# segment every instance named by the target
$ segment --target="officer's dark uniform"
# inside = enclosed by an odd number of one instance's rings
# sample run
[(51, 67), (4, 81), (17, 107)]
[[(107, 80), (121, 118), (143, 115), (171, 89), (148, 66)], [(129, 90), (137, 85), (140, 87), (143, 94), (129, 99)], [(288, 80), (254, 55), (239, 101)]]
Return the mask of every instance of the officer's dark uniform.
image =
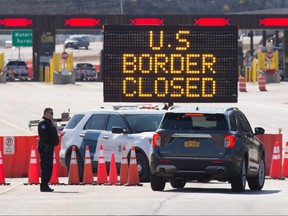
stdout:
[(53, 165), (53, 161), (54, 147), (59, 144), (59, 139), (56, 127), (53, 124), (50, 120), (44, 117), (43, 116), (43, 120), (39, 122), (38, 126), (39, 142), (38, 146), (38, 150), (40, 154), (41, 177), (40, 191), (44, 191), (49, 189), (51, 190), (48, 185), (49, 182), (52, 174)]

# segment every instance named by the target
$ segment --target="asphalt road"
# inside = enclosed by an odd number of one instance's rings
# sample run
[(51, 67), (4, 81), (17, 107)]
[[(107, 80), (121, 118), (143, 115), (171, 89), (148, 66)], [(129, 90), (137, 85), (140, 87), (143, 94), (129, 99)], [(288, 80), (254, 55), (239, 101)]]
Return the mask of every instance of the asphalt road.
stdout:
[[(35, 134), (35, 129), (30, 130), (27, 123), (31, 120), (41, 119), (42, 114), (45, 107), (52, 107), (54, 110), (54, 117), (60, 117), (62, 112), (70, 109), (71, 115), (80, 110), (104, 107), (109, 108), (118, 103), (103, 103), (103, 82), (76, 82), (76, 84), (56, 85), (38, 82), (8, 82), (5, 84), (0, 83), (0, 99), (1, 103), (0, 108), (0, 136), (7, 135), (11, 136)], [(247, 92), (239, 92), (238, 97), (238, 103), (217, 103), (203, 104), (179, 103), (174, 105), (187, 106), (216, 106), (225, 107), (230, 106), (237, 107), (245, 113), (251, 124), (252, 128), (259, 126), (263, 127), (267, 133), (273, 134), (278, 133), (280, 127), (283, 135), (283, 144), (288, 140), (288, 126), (287, 122), (288, 116), (288, 82), (283, 82), (279, 83), (271, 83), (266, 85), (267, 92), (259, 92), (257, 84), (247, 83)], [(159, 108), (163, 107), (163, 103), (159, 103)]]
[[(24, 185), (28, 178), (5, 179), (11, 185), (0, 185), (0, 215), (235, 215), (288, 215), (288, 180), (267, 180), (263, 190), (259, 192), (253, 192), (248, 189), (242, 194), (232, 193), (230, 184), (218, 182), (200, 183), (188, 183), (184, 189), (173, 189), (168, 183), (164, 192), (155, 192), (151, 190), (149, 183), (144, 183), (142, 187), (130, 186), (90, 186), (54, 185), (54, 193), (39, 193), (39, 185)], [(36, 82), (9, 82), (0, 85), (0, 136), (10, 136), (36, 134), (36, 129), (29, 130), (28, 121), (40, 119), (44, 108), (49, 106), (54, 109), (55, 117), (60, 117), (61, 113), (70, 109), (72, 116), (75, 112), (85, 109), (104, 107), (111, 107), (118, 103), (103, 103), (103, 82), (81, 82), (74, 84), (58, 85)], [(265, 128), (267, 133), (278, 133), (278, 129), (282, 127), (283, 143), (287, 141), (288, 128), (287, 124), (288, 114), (288, 81), (280, 83), (269, 83), (266, 87), (268, 91), (260, 92), (257, 84), (247, 84), (247, 92), (239, 92), (238, 103), (222, 104), (174, 104), (185, 106), (219, 106), (223, 107), (232, 106), (240, 108), (247, 116), (253, 128), (260, 125)], [(67, 178), (61, 178), (60, 182), (68, 183)], [(160, 102), (159, 107), (164, 106)]]
[[(263, 191), (250, 191), (248, 188), (245, 192), (238, 194), (231, 191), (230, 184), (212, 181), (208, 183), (187, 183), (184, 189), (174, 189), (167, 183), (164, 192), (156, 192), (151, 190), (149, 183), (144, 183), (143, 186), (130, 186), (78, 185), (56, 185), (50, 186), (56, 190), (52, 193), (43, 193), (39, 192), (39, 185), (25, 185), (22, 183), (27, 183), (27, 178), (20, 178), (16, 179), (6, 179), (11, 185), (4, 186), (0, 186), (0, 215), (288, 215), (288, 180), (266, 180)], [(60, 183), (68, 183), (67, 178), (60, 178)]]

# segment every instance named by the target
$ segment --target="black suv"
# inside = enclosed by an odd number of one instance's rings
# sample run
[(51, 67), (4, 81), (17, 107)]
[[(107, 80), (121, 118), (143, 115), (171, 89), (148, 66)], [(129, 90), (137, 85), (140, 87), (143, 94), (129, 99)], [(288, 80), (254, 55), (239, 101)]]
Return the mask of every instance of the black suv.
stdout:
[(169, 182), (173, 188), (183, 188), (187, 181), (194, 180), (202, 182), (207, 182), (211, 180), (225, 181), (231, 182), (232, 191), (237, 192), (241, 192), (245, 191), (246, 179), (251, 190), (262, 190), (265, 180), (265, 155), (264, 146), (255, 135), (265, 133), (264, 129), (260, 127), (256, 127), (254, 133), (245, 115), (237, 108), (189, 108), (175, 108), (172, 107), (164, 116), (157, 131), (155, 133), (153, 137), (149, 160), (150, 166), (150, 182), (152, 190), (157, 191), (163, 191), (165, 187), (166, 182)]
[(89, 49), (88, 48), (90, 44), (89, 39), (89, 37), (85, 35), (73, 35), (69, 37), (65, 42), (65, 48), (72, 48), (77, 49), (81, 47), (84, 47), (85, 49)]

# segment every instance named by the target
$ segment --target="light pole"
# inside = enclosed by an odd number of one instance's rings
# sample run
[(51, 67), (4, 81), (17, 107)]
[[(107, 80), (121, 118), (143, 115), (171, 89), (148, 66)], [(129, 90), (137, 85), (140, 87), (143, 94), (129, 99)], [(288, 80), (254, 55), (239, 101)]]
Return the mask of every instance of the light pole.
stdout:
[(122, 0), (120, 0), (120, 7), (121, 15), (123, 15), (123, 4)]

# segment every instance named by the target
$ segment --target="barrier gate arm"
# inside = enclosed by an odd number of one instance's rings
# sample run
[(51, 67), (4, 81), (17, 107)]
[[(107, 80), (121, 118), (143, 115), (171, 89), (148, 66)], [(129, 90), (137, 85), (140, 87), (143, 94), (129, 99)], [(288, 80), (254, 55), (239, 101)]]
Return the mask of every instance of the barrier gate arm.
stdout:
[[(54, 118), (54, 122), (58, 125), (57, 126), (58, 131), (62, 131), (67, 122), (70, 120), (70, 112), (68, 111), (69, 112), (65, 112), (61, 113), (61, 118)], [(38, 125), (40, 121), (41, 120), (30, 120), (28, 124), (29, 129), (31, 130), (32, 126), (33, 127), (39, 126)], [(59, 122), (60, 124), (60, 125), (58, 124)]]

